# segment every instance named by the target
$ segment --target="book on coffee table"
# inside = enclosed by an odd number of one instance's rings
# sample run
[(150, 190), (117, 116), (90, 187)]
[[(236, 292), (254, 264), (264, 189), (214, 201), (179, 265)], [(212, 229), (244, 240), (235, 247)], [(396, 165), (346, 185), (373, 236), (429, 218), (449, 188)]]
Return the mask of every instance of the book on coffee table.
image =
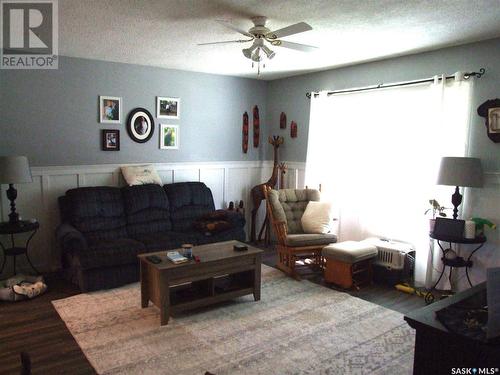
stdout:
[(175, 264), (178, 264), (183, 263), (188, 261), (188, 258), (187, 258), (182, 255), (177, 251), (171, 251), (167, 252), (167, 258), (172, 262)]

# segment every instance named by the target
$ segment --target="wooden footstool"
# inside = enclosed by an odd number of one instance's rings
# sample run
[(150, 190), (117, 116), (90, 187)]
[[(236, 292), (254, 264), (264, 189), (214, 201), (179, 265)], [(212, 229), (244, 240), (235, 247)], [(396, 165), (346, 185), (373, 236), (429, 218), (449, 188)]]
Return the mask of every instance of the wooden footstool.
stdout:
[(377, 255), (378, 251), (376, 247), (364, 241), (346, 241), (338, 243), (331, 244), (323, 248), (322, 254), (326, 261), (326, 265), (324, 271), (324, 278), (326, 282), (335, 284), (343, 288), (348, 289), (355, 287), (357, 290), (362, 283), (370, 283), (372, 279), (372, 272), (371, 265), (372, 261)]

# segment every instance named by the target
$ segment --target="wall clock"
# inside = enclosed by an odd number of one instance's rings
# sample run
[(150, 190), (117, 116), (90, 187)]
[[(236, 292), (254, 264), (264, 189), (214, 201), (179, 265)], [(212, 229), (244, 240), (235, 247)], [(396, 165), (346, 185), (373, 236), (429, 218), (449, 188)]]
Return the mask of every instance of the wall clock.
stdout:
[(498, 99), (488, 100), (482, 104), (478, 107), (477, 111), (480, 116), (485, 118), (485, 124), (487, 132), (487, 136), (495, 143), (500, 143), (500, 99), (496, 98)]

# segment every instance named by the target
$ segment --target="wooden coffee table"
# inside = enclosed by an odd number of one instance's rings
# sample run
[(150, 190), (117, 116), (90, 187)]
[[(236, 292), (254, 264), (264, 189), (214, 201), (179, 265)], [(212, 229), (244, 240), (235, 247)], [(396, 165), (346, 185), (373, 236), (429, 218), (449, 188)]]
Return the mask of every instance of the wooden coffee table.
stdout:
[[(199, 264), (192, 260), (188, 262), (176, 265), (166, 258), (166, 251), (157, 252), (139, 255), (141, 282), (141, 308), (147, 308), (150, 301), (160, 309), (161, 325), (167, 325), (170, 315), (179, 311), (191, 309), (212, 304), (246, 295), (253, 294), (255, 302), (260, 300), (261, 280), (261, 256), (262, 250), (245, 244), (249, 250), (239, 252), (234, 250), (232, 246), (243, 243), (236, 241), (228, 241), (193, 247), (193, 254), (200, 257)], [(145, 258), (150, 255), (157, 255), (163, 262), (155, 264)]]

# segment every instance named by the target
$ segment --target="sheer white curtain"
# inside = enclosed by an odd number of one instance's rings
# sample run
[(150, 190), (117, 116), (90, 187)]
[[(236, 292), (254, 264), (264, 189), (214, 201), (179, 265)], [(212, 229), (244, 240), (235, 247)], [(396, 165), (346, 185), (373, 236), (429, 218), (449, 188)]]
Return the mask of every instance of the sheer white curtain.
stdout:
[(313, 187), (322, 184), (324, 198), (331, 200), (337, 206), (339, 213), (339, 240), (360, 240), (370, 236), (379, 236), (412, 243), (417, 249), (416, 281), (424, 282), (429, 244), (428, 233), (429, 223), (423, 212), (428, 208), (428, 199), (436, 198), (442, 205), (448, 205), (452, 191), (435, 186), (436, 175), (441, 156), (463, 156), (466, 151), (470, 88), (468, 81), (444, 82), (440, 78), (439, 83), (415, 85), (328, 96), (324, 92), (311, 100), (311, 115), (310, 119), (306, 171), (306, 184)]

